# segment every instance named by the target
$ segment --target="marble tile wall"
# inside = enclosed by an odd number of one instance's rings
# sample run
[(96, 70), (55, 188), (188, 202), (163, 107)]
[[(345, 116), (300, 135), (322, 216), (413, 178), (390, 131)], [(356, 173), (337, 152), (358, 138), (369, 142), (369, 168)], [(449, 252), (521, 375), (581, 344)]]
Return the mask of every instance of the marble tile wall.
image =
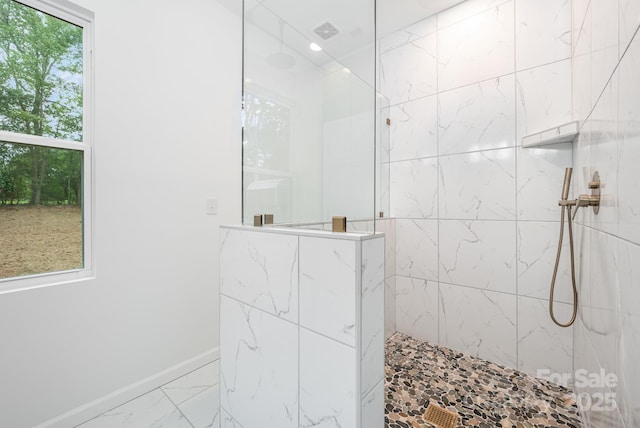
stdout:
[[(220, 386), (221, 426), (295, 428), (328, 424), (337, 426), (382, 428), (385, 418), (373, 404), (380, 402), (384, 375), (384, 343), (385, 245), (382, 236), (327, 233), (323, 231), (283, 229), (283, 233), (250, 227), (223, 227), (221, 231), (220, 360)], [(370, 425), (361, 425), (362, 420), (370, 421)], [(369, 225), (357, 224), (365, 229)]]
[[(382, 39), (380, 45), (380, 85), (383, 95), (390, 99), (390, 213), (395, 222), (395, 275), (387, 278), (387, 292), (395, 289), (395, 321), (397, 331), (535, 374), (539, 368), (570, 373), (573, 353), (572, 331), (550, 325), (546, 305), (556, 246), (560, 214), (557, 204), (565, 168), (572, 165), (571, 143), (551, 149), (522, 149), (521, 137), (572, 121), (572, 15), (571, 0), (470, 0)], [(568, 269), (562, 268), (558, 283), (558, 305), (564, 316), (570, 300)], [(394, 315), (387, 307), (387, 317)]]
[[(580, 271), (582, 304), (575, 333), (574, 365), (576, 370), (616, 375), (617, 382), (604, 385), (582, 383), (576, 387), (584, 404), (605, 397), (605, 406), (584, 406), (585, 427), (640, 427), (640, 373), (635, 366), (640, 359), (640, 281), (640, 201), (638, 164), (640, 157), (640, 42), (637, 32), (640, 25), (640, 2), (635, 0), (573, 0), (573, 104), (576, 118), (581, 121), (580, 135), (574, 146), (576, 179), (573, 187), (574, 193), (583, 193), (594, 171), (600, 172), (602, 183), (602, 204), (598, 216), (588, 209), (577, 214), (580, 261), (583, 267)], [(609, 409), (610, 398), (614, 400), (615, 409)]]

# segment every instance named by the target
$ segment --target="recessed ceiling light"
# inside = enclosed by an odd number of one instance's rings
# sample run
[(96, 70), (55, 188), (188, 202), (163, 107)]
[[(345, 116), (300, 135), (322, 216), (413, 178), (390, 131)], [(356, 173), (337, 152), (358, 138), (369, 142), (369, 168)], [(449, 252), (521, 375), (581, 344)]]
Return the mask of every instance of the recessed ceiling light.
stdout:
[(309, 47), (312, 51), (317, 52), (322, 51), (322, 48), (314, 42), (312, 42), (309, 46)]

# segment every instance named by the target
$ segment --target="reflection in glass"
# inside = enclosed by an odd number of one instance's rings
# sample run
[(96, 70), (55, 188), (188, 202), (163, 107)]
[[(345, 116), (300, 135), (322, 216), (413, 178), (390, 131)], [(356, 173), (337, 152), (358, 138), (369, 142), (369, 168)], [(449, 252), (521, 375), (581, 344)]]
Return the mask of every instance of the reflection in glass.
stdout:
[[(245, 0), (244, 58), (243, 221), (251, 225), (255, 214), (274, 213), (276, 223), (311, 224), (330, 223), (332, 216), (345, 216), (350, 220), (372, 220), (375, 210), (376, 160), (376, 126), (374, 1), (356, 0), (347, 4), (340, 0), (311, 0), (307, 2), (295, 2), (276, 0)], [(332, 28), (331, 34), (315, 29)], [(287, 57), (287, 61), (273, 61)]]

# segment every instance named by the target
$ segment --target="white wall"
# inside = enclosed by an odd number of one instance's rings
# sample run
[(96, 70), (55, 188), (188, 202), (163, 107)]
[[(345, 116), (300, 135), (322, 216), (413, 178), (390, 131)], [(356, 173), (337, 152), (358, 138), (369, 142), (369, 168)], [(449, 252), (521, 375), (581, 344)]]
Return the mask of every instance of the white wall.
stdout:
[[(69, 418), (48, 426), (66, 427), (162, 382), (216, 356), (218, 341), (218, 225), (240, 222), (240, 125), (241, 35), (240, 18), (215, 2), (206, 0), (176, 2), (76, 0), (78, 4), (95, 12), (95, 180), (96, 188), (95, 239), (96, 279), (0, 296), (0, 427), (29, 428), (71, 411)], [(219, 216), (205, 216), (205, 198), (218, 197)], [(99, 400), (83, 410), (78, 407)]]
[[(597, 216), (589, 208), (577, 214), (577, 227), (581, 308), (575, 334), (574, 368), (598, 375), (600, 371), (617, 377), (617, 382), (607, 385), (577, 383), (580, 402), (597, 404), (580, 412), (587, 427), (640, 427), (640, 372), (637, 367), (640, 356), (640, 270), (640, 202), (638, 165), (640, 161), (640, 85), (637, 80), (640, 73), (640, 41), (637, 31), (640, 26), (640, 1), (573, 0), (573, 74), (575, 118), (581, 122), (579, 139), (574, 143), (575, 165), (574, 195), (588, 193), (587, 184), (595, 170), (599, 172), (602, 183), (601, 206)], [(618, 408), (607, 412), (601, 408), (609, 408), (614, 399)]]
[[(390, 198), (391, 216), (395, 218), (396, 276), (387, 280), (388, 288), (396, 297), (396, 329), (401, 332), (534, 374), (539, 368), (570, 372), (572, 361), (572, 331), (553, 326), (546, 309), (557, 239), (560, 213), (557, 205), (565, 167), (572, 166), (571, 145), (545, 150), (522, 149), (520, 137), (571, 121), (571, 2), (554, 0), (471, 0), (384, 38), (380, 45), (381, 92), (391, 100)], [(557, 307), (562, 319), (568, 318), (570, 291), (567, 273), (567, 260), (563, 260)]]

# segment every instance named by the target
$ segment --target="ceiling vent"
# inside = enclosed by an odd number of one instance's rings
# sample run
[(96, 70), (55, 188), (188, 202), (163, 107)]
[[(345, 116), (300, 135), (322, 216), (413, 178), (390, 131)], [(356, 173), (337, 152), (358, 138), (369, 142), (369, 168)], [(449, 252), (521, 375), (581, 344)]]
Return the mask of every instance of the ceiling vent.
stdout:
[(339, 32), (330, 22), (326, 22), (313, 30), (315, 34), (316, 34), (323, 40), (327, 40), (337, 35)]

